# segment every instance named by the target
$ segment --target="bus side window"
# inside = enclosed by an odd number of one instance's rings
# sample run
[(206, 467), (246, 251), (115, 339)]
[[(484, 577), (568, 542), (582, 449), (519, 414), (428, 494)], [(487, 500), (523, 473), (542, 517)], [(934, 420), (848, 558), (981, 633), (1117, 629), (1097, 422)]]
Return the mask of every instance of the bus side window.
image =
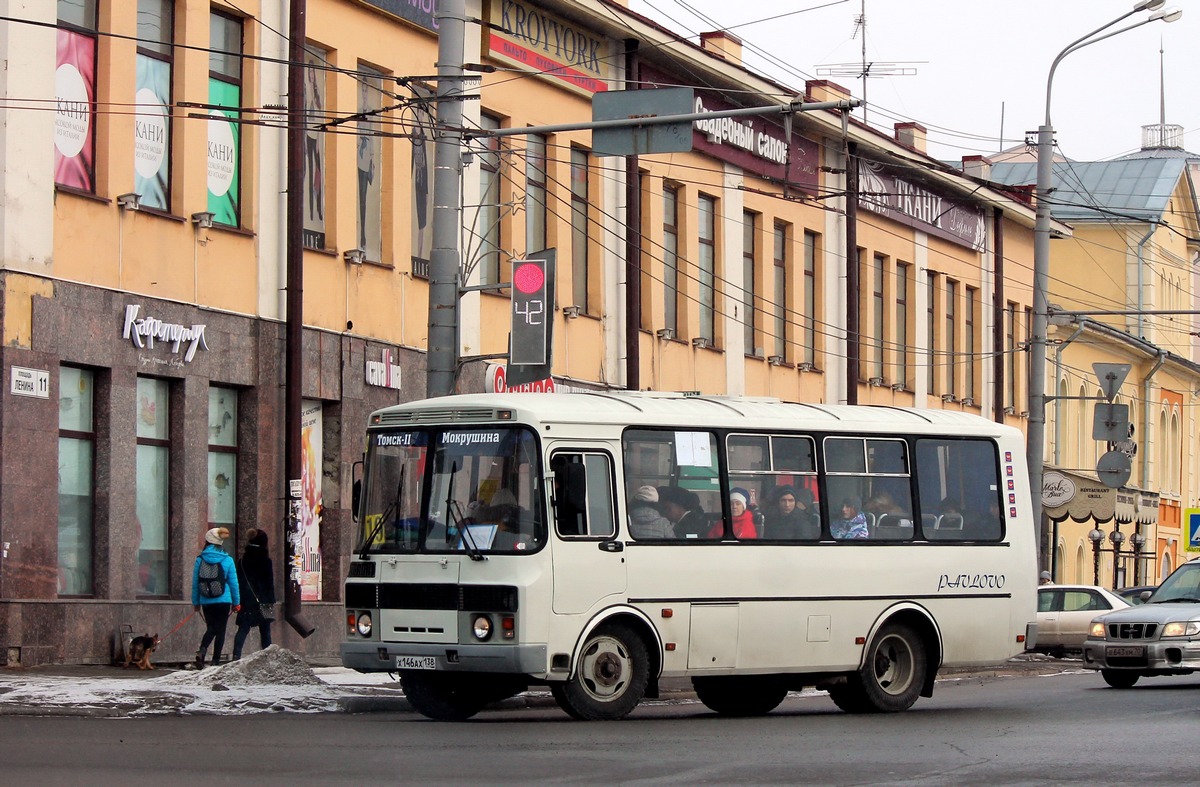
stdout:
[(615, 512), (611, 460), (604, 454), (560, 454), (555, 455), (551, 462), (554, 489), (553, 499), (556, 527), (561, 536), (605, 537), (615, 535)]

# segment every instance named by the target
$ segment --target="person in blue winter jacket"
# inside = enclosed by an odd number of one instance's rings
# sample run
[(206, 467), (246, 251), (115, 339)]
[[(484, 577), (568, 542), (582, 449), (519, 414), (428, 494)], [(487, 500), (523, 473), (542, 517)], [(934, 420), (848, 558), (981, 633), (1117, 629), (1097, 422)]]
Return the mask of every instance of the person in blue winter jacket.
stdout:
[(192, 586), (192, 602), (195, 611), (202, 611), (207, 626), (197, 651), (195, 663), (198, 670), (204, 667), (208, 646), (213, 642), (213, 658), (211, 664), (219, 664), (224, 643), (227, 623), (231, 612), (240, 610), (240, 592), (236, 567), (233, 558), (222, 549), (223, 540), (231, 535), (227, 527), (210, 528), (205, 535), (206, 545), (195, 561)]

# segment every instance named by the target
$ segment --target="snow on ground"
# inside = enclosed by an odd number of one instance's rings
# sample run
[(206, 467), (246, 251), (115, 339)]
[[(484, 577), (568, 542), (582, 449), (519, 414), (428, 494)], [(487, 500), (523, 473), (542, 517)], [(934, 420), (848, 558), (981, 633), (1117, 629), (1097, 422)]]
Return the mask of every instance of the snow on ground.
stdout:
[(311, 668), (295, 653), (274, 645), (238, 660), (197, 671), (180, 671), (148, 678), (143, 671), (129, 677), (76, 677), (0, 673), (0, 708), (33, 707), (67, 714), (135, 716), (196, 713), (230, 715), (271, 712), (330, 712), (342, 710), (339, 698), (368, 695), (402, 696), (398, 685), (386, 674), (364, 675), (342, 668)]

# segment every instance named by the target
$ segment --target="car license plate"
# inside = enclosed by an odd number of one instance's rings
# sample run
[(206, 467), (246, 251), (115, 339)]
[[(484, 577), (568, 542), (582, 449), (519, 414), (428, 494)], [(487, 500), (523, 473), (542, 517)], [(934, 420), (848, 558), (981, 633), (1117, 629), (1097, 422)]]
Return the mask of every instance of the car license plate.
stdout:
[(1106, 656), (1110, 658), (1115, 657), (1142, 657), (1144, 654), (1144, 646), (1109, 646), (1106, 651)]
[(434, 656), (396, 656), (396, 669), (437, 670), (436, 659)]

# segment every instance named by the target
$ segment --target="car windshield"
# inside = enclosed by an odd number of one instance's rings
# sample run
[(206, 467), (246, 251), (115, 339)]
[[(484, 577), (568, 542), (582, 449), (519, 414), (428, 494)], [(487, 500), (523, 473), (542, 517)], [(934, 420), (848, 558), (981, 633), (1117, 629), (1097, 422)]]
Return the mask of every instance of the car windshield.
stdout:
[(359, 553), (462, 552), (477, 560), (487, 553), (531, 551), (543, 545), (546, 531), (539, 455), (535, 438), (526, 428), (507, 427), (486, 429), (438, 429), (371, 433), (365, 480), (365, 499), (359, 547)]
[(1145, 603), (1160, 603), (1185, 602), (1200, 603), (1200, 562), (1193, 562), (1180, 567), (1165, 580)]

